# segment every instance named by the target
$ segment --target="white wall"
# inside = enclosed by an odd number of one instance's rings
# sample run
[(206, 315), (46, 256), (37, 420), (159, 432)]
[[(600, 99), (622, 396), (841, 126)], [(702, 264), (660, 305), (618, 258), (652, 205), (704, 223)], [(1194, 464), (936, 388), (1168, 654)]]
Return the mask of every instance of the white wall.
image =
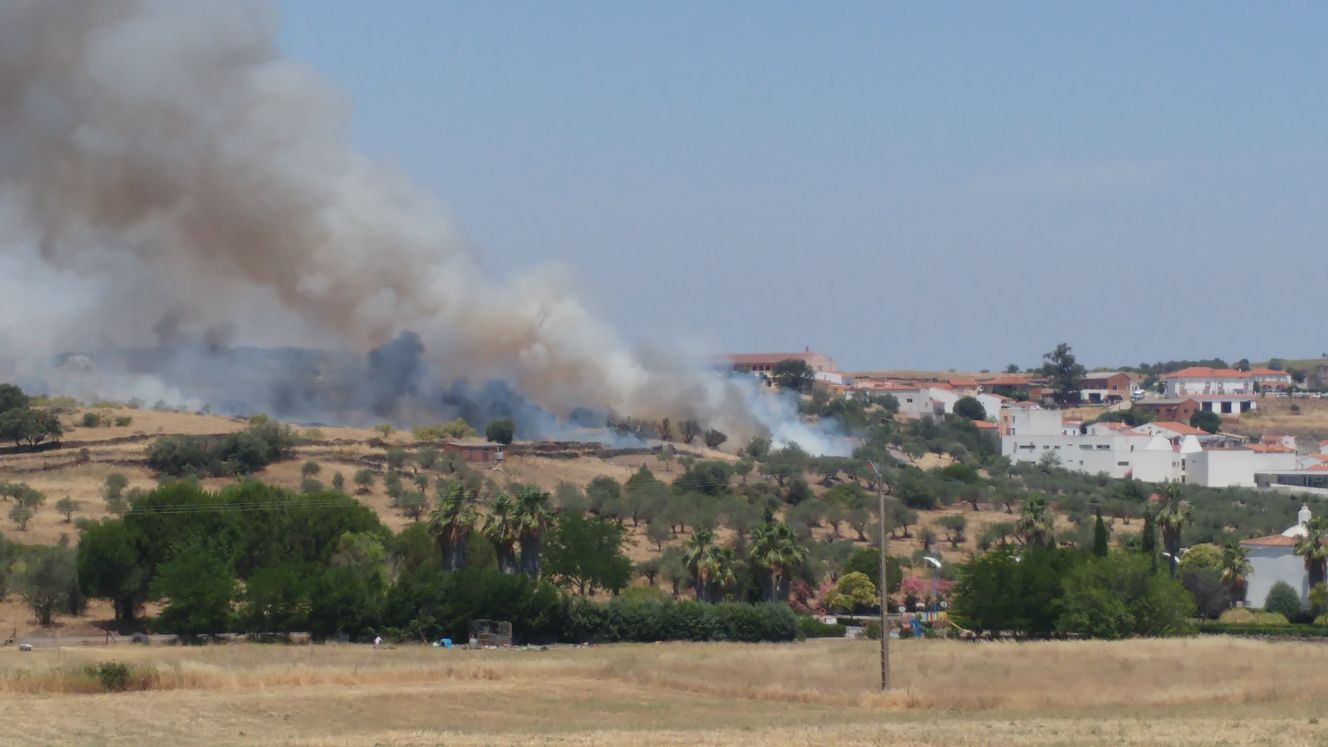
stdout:
[(984, 408), (988, 421), (999, 422), (1000, 414), (1003, 404), (1002, 398), (994, 395), (981, 393), (974, 396)]
[(1296, 555), (1289, 546), (1266, 547), (1262, 546), (1245, 545), (1252, 570), (1247, 577), (1247, 606), (1262, 608), (1271, 589), (1279, 580), (1289, 584), (1301, 594), (1302, 604), (1306, 603), (1308, 591), (1308, 580), (1303, 559)]
[(1060, 411), (1023, 407), (1009, 409), (1009, 434), (1014, 435), (1026, 435), (1030, 436), (1049, 435), (1062, 435), (1062, 416)]
[(1252, 393), (1252, 380), (1247, 378), (1204, 378), (1167, 379), (1165, 386), (1166, 395), (1170, 398), (1182, 397), (1190, 395), (1217, 394), (1247, 394)]
[(1063, 469), (1094, 474), (1105, 473), (1114, 478), (1123, 478), (1129, 475), (1151, 482), (1178, 481), (1182, 472), (1182, 459), (1171, 448), (1149, 450), (1145, 448), (1149, 443), (1148, 439), (1115, 435), (1108, 436), (1048, 434), (1019, 435), (1015, 434), (1002, 437), (1002, 454), (1013, 462), (1037, 462), (1047, 453), (1054, 454)]
[(1254, 473), (1272, 472), (1283, 472), (1296, 471), (1298, 467), (1298, 455), (1294, 452), (1272, 453), (1251, 452)]
[(1244, 449), (1212, 450), (1186, 455), (1184, 468), (1187, 483), (1216, 488), (1233, 487), (1254, 487), (1254, 453)]

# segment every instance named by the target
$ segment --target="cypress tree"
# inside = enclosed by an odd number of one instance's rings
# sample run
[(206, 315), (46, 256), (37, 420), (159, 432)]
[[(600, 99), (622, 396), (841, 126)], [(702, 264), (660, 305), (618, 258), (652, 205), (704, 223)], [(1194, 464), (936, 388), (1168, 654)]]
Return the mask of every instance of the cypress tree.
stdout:
[(1141, 544), (1142, 551), (1151, 555), (1155, 555), (1157, 551), (1157, 541), (1153, 515), (1151, 510), (1146, 512), (1144, 526), (1142, 531)]
[(1096, 520), (1094, 528), (1094, 539), (1093, 554), (1098, 557), (1105, 557), (1108, 553), (1108, 533), (1099, 507), (1096, 513)]

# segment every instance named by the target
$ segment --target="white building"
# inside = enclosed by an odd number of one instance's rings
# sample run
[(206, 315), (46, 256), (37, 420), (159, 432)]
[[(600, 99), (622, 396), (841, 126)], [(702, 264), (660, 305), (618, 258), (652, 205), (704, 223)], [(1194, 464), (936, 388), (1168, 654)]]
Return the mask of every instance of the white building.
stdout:
[(1254, 380), (1250, 372), (1231, 369), (1217, 369), (1206, 367), (1189, 367), (1164, 376), (1166, 397), (1174, 398), (1203, 395), (1254, 394)]
[(1205, 487), (1219, 488), (1234, 487), (1255, 487), (1255, 453), (1247, 449), (1212, 449), (1205, 451), (1185, 454), (1183, 467), (1186, 482)]
[(1057, 432), (1040, 434), (1028, 433), (1009, 433), (1002, 437), (1002, 455), (1014, 462), (1036, 462), (1052, 457), (1063, 469), (1094, 474), (1103, 473), (1114, 478), (1132, 478), (1150, 482), (1179, 482), (1183, 473), (1182, 457), (1163, 437), (1124, 432), (1107, 435), (1066, 434)]
[(925, 416), (938, 417), (952, 413), (954, 405), (962, 396), (947, 387), (937, 385), (918, 385), (918, 386), (896, 389), (889, 392), (899, 401), (899, 413), (915, 418), (920, 418)]
[(1311, 513), (1307, 506), (1302, 506), (1297, 515), (1297, 524), (1280, 534), (1242, 541), (1240, 545), (1246, 549), (1251, 568), (1247, 578), (1247, 604), (1252, 607), (1262, 608), (1270, 590), (1279, 581), (1284, 581), (1300, 593), (1302, 604), (1306, 604), (1308, 592), (1308, 575), (1302, 558), (1294, 553), (1295, 540), (1306, 535), (1306, 524), (1310, 521)]

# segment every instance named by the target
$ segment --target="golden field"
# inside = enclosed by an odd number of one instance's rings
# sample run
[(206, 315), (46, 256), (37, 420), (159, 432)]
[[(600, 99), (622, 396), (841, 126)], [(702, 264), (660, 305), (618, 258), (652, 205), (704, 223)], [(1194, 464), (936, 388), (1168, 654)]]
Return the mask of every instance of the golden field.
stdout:
[[(946, 641), (901, 642), (893, 646), (895, 690), (883, 695), (874, 691), (877, 646), (872, 642), (826, 641), (791, 644), (647, 644), (523, 651), (461, 651), (419, 647), (217, 645), (206, 647), (99, 647), (0, 652), (0, 687), (8, 706), (0, 727), (0, 744), (235, 744), (292, 745), (578, 744), (792, 744), (877, 743), (935, 745), (1068, 744), (1321, 744), (1328, 740), (1328, 722), (1318, 723), (1328, 679), (1328, 646), (1207, 638), (1114, 642), (971, 643)], [(104, 694), (86, 667), (111, 659), (127, 664), (140, 691)]]

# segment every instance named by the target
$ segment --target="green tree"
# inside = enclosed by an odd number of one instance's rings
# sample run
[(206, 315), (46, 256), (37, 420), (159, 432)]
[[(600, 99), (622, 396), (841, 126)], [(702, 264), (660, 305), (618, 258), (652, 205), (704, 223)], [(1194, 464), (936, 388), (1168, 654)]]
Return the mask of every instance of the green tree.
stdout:
[(374, 482), (374, 473), (369, 469), (364, 468), (357, 470), (353, 477), (353, 481), (357, 487), (357, 493), (363, 495), (369, 492)]
[(1062, 341), (1054, 349), (1043, 356), (1044, 362), (1041, 373), (1051, 381), (1054, 401), (1061, 406), (1073, 406), (1079, 402), (1081, 384), (1085, 370), (1083, 366), (1077, 362), (1070, 345)]
[(461, 570), (466, 564), (466, 545), (478, 519), (472, 504), (475, 495), (467, 492), (461, 484), (452, 482), (438, 484), (438, 504), (430, 517), (429, 530), (436, 540), (442, 560), (442, 567), (449, 571)]
[(25, 409), (30, 406), (30, 399), (18, 386), (11, 384), (0, 384), (0, 416), (11, 411)]
[(672, 536), (672, 532), (671, 528), (666, 521), (660, 518), (656, 518), (647, 524), (645, 532), (647, 540), (656, 546), (657, 551), (662, 551), (664, 543), (668, 541)]
[(1220, 578), (1227, 586), (1230, 598), (1234, 602), (1245, 601), (1248, 584), (1248, 577), (1252, 570), (1245, 548), (1234, 542), (1223, 547), (1220, 568)]
[(1154, 516), (1154, 512), (1150, 509), (1146, 509), (1144, 519), (1144, 526), (1141, 533), (1141, 539), (1140, 548), (1143, 553), (1153, 557), (1155, 557), (1157, 550), (1156, 527)]
[(1303, 558), (1308, 578), (1310, 588), (1325, 581), (1325, 562), (1328, 558), (1328, 520), (1315, 516), (1305, 525), (1306, 533), (1297, 538), (1293, 549), (1295, 553)]
[[(877, 547), (855, 549), (842, 565), (841, 573), (859, 572), (867, 575), (874, 585), (879, 588), (880, 582), (880, 552)], [(902, 570), (898, 561), (895, 557), (887, 556), (887, 594), (894, 594), (899, 591), (902, 581)]]
[(706, 446), (711, 449), (717, 449), (728, 440), (728, 436), (724, 433), (714, 428), (710, 428), (705, 431), (703, 435), (703, 440)]
[(770, 439), (758, 436), (753, 436), (744, 449), (744, 453), (753, 460), (757, 462), (764, 461), (770, 453), (772, 443)]
[(810, 456), (796, 444), (791, 445), (769, 454), (761, 466), (761, 473), (774, 479), (782, 489), (789, 479), (805, 472), (810, 462)]
[(734, 576), (731, 550), (717, 546), (714, 542), (714, 534), (711, 530), (699, 529), (693, 533), (686, 549), (685, 560), (687, 569), (693, 581), (697, 600), (701, 602), (713, 602), (722, 597), (723, 589), (732, 581)]
[(1161, 530), (1163, 543), (1167, 553), (1170, 576), (1175, 579), (1182, 538), (1183, 527), (1190, 521), (1191, 511), (1188, 502), (1182, 500), (1179, 485), (1172, 483), (1162, 488), (1162, 502), (1158, 507), (1154, 520)]
[(284, 635), (294, 631), (307, 630), (311, 586), (308, 569), (298, 564), (281, 564), (259, 569), (246, 581), (243, 602), (238, 615), (240, 628), (250, 633)]
[(563, 514), (554, 519), (543, 546), (545, 572), (560, 584), (575, 587), (582, 596), (592, 594), (598, 587), (616, 594), (630, 582), (633, 564), (621, 551), (625, 531), (617, 523), (598, 518), (587, 519), (579, 515)]
[(969, 396), (964, 396), (957, 400), (953, 407), (953, 414), (975, 421), (981, 421), (986, 420), (987, 416), (985, 408), (975, 397)]
[(831, 610), (855, 613), (876, 607), (878, 603), (878, 589), (864, 573), (854, 571), (844, 574), (839, 580), (834, 589), (827, 597), (827, 605)]
[(516, 555), (516, 544), (518, 536), (518, 528), (515, 504), (508, 495), (499, 495), (494, 500), (489, 514), (486, 518), (482, 530), (483, 534), (493, 546), (500, 572), (507, 574), (513, 573), (517, 570)]
[(83, 523), (77, 550), (77, 573), (83, 593), (90, 597), (109, 599), (113, 604), (115, 622), (122, 628), (133, 624), (137, 610), (148, 597), (149, 576), (146, 560), (139, 555), (135, 536), (123, 519), (107, 519), (102, 521)]
[(1210, 433), (1217, 433), (1222, 426), (1222, 418), (1216, 413), (1211, 411), (1199, 410), (1192, 415), (1189, 423), (1192, 427), (1199, 428)]
[(1108, 554), (1109, 536), (1108, 531), (1102, 516), (1101, 509), (1099, 506), (1096, 510), (1096, 514), (1094, 526), (1094, 535), (1093, 554), (1097, 557), (1104, 557)]
[(196, 544), (184, 547), (170, 560), (162, 565), (150, 585), (152, 598), (166, 600), (166, 604), (156, 621), (158, 627), (163, 631), (190, 638), (226, 632), (230, 628), (231, 605), (235, 595), (235, 582), (230, 569), (222, 559), (205, 547)]
[(1046, 498), (1040, 495), (1035, 495), (1026, 499), (1021, 507), (1019, 518), (1015, 522), (1014, 533), (1021, 543), (1027, 546), (1046, 546), (1053, 543), (1054, 538), (1053, 519)]
[(702, 434), (702, 427), (695, 419), (686, 419), (679, 425), (679, 433), (684, 443), (689, 445), (692, 444), (696, 437)]
[(49, 439), (56, 440), (63, 436), (63, 430), (56, 415), (48, 411), (29, 408), (17, 408), (0, 413), (0, 440), (13, 441), (18, 447), (25, 443), (30, 446), (35, 446)]
[(59, 513), (65, 516), (65, 523), (71, 523), (73, 514), (81, 510), (81, 503), (68, 495), (56, 502), (55, 507)]
[(1273, 612), (1282, 614), (1290, 621), (1294, 621), (1302, 615), (1302, 606), (1299, 593), (1292, 587), (1284, 581), (1278, 581), (1271, 588), (1266, 597), (1263, 608), (1267, 612)]
[(16, 503), (11, 508), (8, 514), (9, 517), (20, 531), (26, 531), (28, 524), (35, 514), (35, 511), (30, 507), (20, 503)]
[(779, 388), (792, 390), (798, 392), (807, 392), (811, 390), (815, 380), (815, 373), (811, 367), (804, 359), (787, 359), (777, 362), (772, 366), (770, 379)]
[(799, 541), (787, 524), (771, 522), (756, 528), (752, 535), (752, 542), (749, 552), (750, 561), (761, 573), (763, 584), (763, 594), (766, 601), (785, 601), (788, 597), (792, 572), (803, 565), (807, 558), (807, 549)]
[(41, 625), (48, 626), (52, 624), (54, 614), (60, 609), (69, 607), (71, 594), (77, 591), (78, 581), (74, 552), (63, 542), (56, 545), (41, 548), (33, 552), (18, 574), (17, 585), (18, 591)]
[(531, 486), (525, 486), (518, 491), (514, 508), (517, 540), (520, 546), (522, 571), (534, 581), (540, 577), (540, 552), (542, 538), (553, 517), (549, 504), (551, 497), (548, 493)]
[(1156, 574), (1146, 558), (1129, 553), (1117, 552), (1078, 565), (1066, 575), (1057, 628), (1061, 632), (1108, 639), (1132, 636), (1166, 636), (1189, 632), (1188, 619), (1194, 615), (1194, 603), (1188, 592), (1174, 579)]
[(514, 439), (515, 433), (515, 422), (510, 418), (499, 418), (488, 423), (485, 430), (486, 440), (504, 445), (510, 445)]
[(331, 487), (338, 492), (344, 492), (345, 486), (345, 479), (341, 472), (334, 473), (331, 480)]

